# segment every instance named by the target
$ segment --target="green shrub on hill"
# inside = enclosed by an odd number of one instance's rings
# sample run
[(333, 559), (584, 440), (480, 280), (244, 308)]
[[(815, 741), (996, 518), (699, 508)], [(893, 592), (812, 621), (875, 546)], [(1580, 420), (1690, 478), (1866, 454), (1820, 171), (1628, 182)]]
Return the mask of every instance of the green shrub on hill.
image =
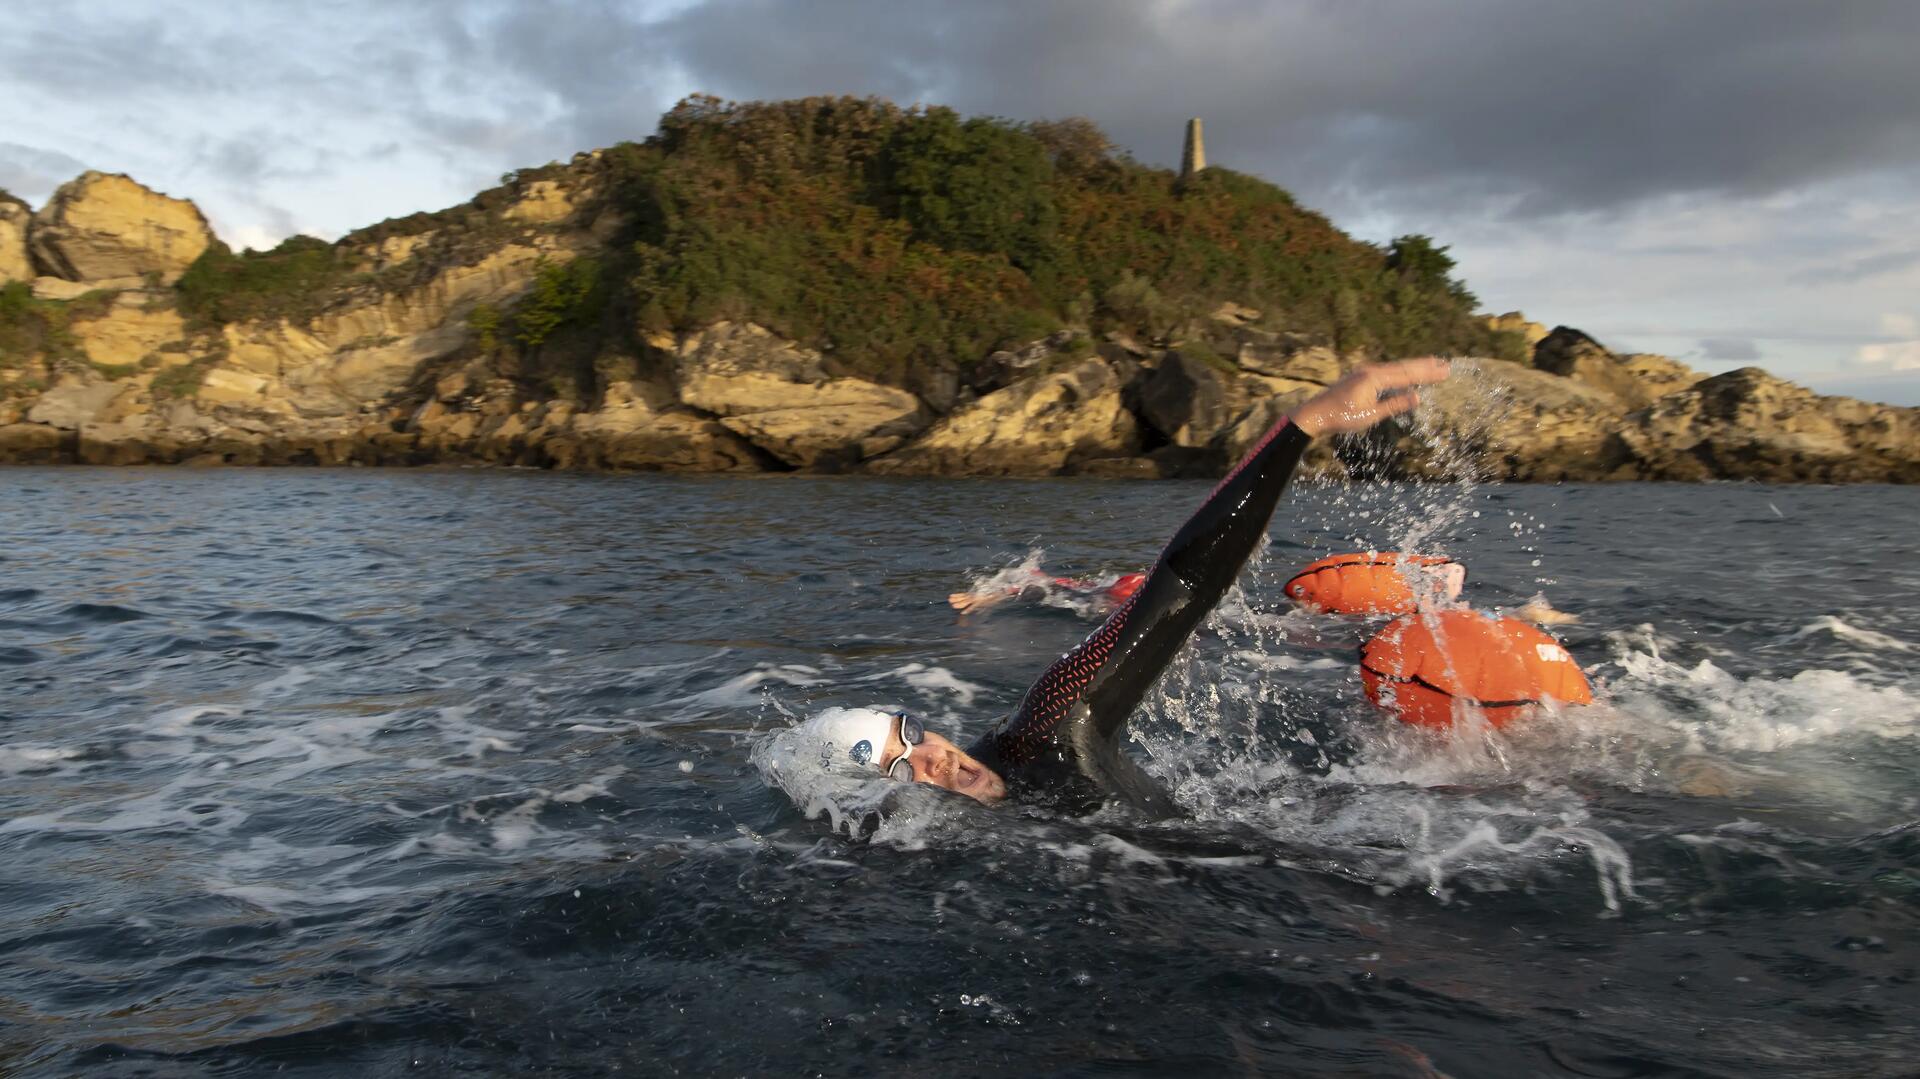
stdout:
[(565, 326), (591, 325), (605, 308), (606, 291), (601, 278), (599, 260), (583, 256), (567, 263), (542, 263), (536, 273), (532, 287), (515, 307), (512, 316), (515, 339), (524, 346), (537, 347), (556, 330)]
[(313, 317), (334, 298), (333, 291), (350, 276), (338, 246), (310, 236), (295, 235), (268, 252), (248, 250), (237, 254), (217, 240), (183, 274), (176, 285), (180, 310), (191, 326), (202, 328), (255, 319), (287, 318), (299, 321)]
[(1211, 168), (1186, 182), (1118, 155), (1099, 129), (1083, 119), (1026, 124), (849, 98), (737, 104), (696, 96), (667, 113), (655, 138), (603, 154), (633, 224), (631, 265), (607, 264), (628, 286), (615, 300), (632, 306), (632, 323), (644, 330), (687, 330), (720, 319), (749, 319), (828, 352), (855, 371), (896, 380), (919, 362), (975, 362), (989, 352), (1070, 325), (1122, 330), (1161, 342), (1180, 338), (1223, 299), (1261, 307), (1272, 324), (1382, 355), (1486, 350), (1492, 342), (1443, 248), (1422, 236), (1401, 237), (1387, 250), (1351, 239), (1275, 185), (1229, 169)]
[(71, 329), (75, 321), (97, 318), (105, 314), (112, 306), (117, 290), (93, 290), (68, 301), (39, 299), (32, 295), (31, 287), (25, 282), (12, 282), (0, 287), (0, 367), (16, 367), (38, 357), (60, 365), (83, 364), (87, 359)]

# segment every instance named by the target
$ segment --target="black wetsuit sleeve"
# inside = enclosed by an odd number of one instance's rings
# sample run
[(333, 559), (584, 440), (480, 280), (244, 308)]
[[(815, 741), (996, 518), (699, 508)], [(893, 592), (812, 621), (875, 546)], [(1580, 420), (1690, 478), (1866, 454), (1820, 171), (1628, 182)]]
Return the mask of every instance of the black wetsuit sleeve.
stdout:
[(1272, 514), (1310, 439), (1289, 421), (1282, 421), (1222, 480), (1161, 553), (1138, 591), (1077, 647), (1063, 655), (1029, 689), (1017, 710), (973, 748), (972, 754), (1001, 774), (1016, 795), (1052, 797), (1085, 804), (1116, 795), (1152, 811), (1171, 812), (1171, 802), (1123, 754), (1118, 742), (1130, 716), (1198, 626), (1229, 589), (1264, 536)]

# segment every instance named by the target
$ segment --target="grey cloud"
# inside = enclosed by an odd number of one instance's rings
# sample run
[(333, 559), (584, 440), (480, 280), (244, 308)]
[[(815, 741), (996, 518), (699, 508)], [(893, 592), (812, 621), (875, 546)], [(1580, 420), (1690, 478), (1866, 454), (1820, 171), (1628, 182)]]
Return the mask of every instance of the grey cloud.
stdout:
[(1036, 5), (1000, 0), (964, 5), (716, 0), (669, 19), (655, 30), (701, 88), (740, 98), (833, 92), (876, 93), (904, 100), (931, 98), (966, 110), (1026, 118), (1085, 113), (1147, 159), (1171, 163), (1185, 117), (1204, 116), (1214, 157), (1302, 190), (1310, 199), (1353, 204), (1384, 197), (1400, 207), (1434, 205), (1522, 216), (1572, 210), (1603, 210), (1675, 192), (1764, 193), (1863, 169), (1900, 167), (1920, 160), (1920, 66), (1910, 61), (1920, 34), (1920, 6), (1889, 0), (1831, 8), (1790, 2), (1725, 0), (1656, 7), (1601, 4), (1540, 6), (1528, 0), (1491, 0), (1445, 5), (1194, 3), (1126, 4), (1073, 0)]
[(17, 83), (66, 98), (140, 102), (271, 95), (303, 109), (388, 118), (446, 157), (492, 155), (483, 172), (648, 135), (671, 99), (694, 89), (744, 99), (852, 92), (1020, 119), (1088, 115), (1144, 160), (1172, 164), (1185, 118), (1205, 117), (1213, 160), (1270, 177), (1344, 217), (1377, 211), (1408, 219), (1506, 219), (1572, 211), (1611, 211), (1664, 196), (1694, 193), (1763, 194), (1872, 170), (1887, 172), (1896, 197), (1920, 198), (1920, 63), (1920, 6), (1900, 0), (1865, 0), (1836, 7), (1781, 0), (1701, 0), (1683, 5), (1539, 5), (1533, 0), (1463, 0), (1458, 4), (1272, 3), (1238, 0), (908, 2), (904, 0), (710, 0), (661, 15), (627, 0), (445, 1), (420, 5), (240, 9), (218, 18), (191, 4), (145, 20), (77, 12), (34, 21), (0, 41), (0, 64)]
[(1706, 338), (1699, 341), (1698, 350), (1700, 356), (1707, 360), (1729, 362), (1753, 362), (1761, 359), (1761, 353), (1755, 341), (1750, 338)]
[(1910, 373), (1871, 375), (1839, 374), (1816, 377), (1807, 380), (1808, 386), (1820, 394), (1854, 397), (1865, 400), (1910, 407), (1920, 406), (1920, 373)]
[(254, 128), (229, 137), (201, 139), (192, 157), (195, 166), (205, 168), (237, 187), (244, 189), (270, 180), (318, 178), (334, 174), (333, 155), (304, 141), (268, 129)]
[(500, 92), (499, 74), (519, 81), (519, 100), (510, 106), (509, 115), (520, 118), (539, 117), (550, 100), (561, 104), (553, 122), (532, 125), (511, 142), (528, 164), (651, 134), (672, 93), (667, 84), (678, 78), (669, 47), (652, 22), (626, 4), (607, 2), (560, 3), (549, 1), (511, 5), (492, 21), (480, 20), (477, 26), (448, 25), (442, 45), (451, 53), (464, 53), (482, 70), (490, 71), (495, 94)]
[(43, 203), (56, 187), (88, 169), (85, 163), (64, 153), (10, 142), (0, 142), (0, 188), (28, 201), (37, 207)]
[(1898, 273), (1920, 264), (1920, 247), (1900, 250), (1885, 251), (1848, 260), (1835, 264), (1813, 267), (1795, 274), (1794, 281), (1804, 284), (1850, 284), (1887, 274)]
[(11, 79), (38, 85), (67, 99), (122, 99), (157, 91), (206, 91), (220, 89), (219, 74), (231, 66), (209, 62), (215, 59), (195, 37), (179, 33), (177, 24), (158, 17), (130, 20), (102, 18), (92, 21), (78, 9), (44, 25), (11, 27), (8, 34), (0, 36), (0, 65)]

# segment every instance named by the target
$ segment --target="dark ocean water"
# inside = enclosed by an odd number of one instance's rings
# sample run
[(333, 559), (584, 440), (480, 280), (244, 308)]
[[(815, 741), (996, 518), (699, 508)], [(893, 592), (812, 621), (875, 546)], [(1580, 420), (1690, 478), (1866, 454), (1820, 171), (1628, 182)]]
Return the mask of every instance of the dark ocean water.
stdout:
[[(869, 835), (845, 781), (761, 772), (775, 732), (826, 706), (899, 703), (964, 736), (984, 731), (1092, 621), (1073, 610), (1031, 605), (962, 621), (944, 595), (1040, 551), (1050, 569), (1113, 573), (1146, 564), (1207, 485), (554, 475), (510, 472), (0, 470), (0, 1073), (9, 1074), (1120, 1074), (1913, 1076), (1920, 1014), (1920, 492), (1905, 489), (1672, 486), (1297, 489), (1283, 505), (1267, 555), (1136, 723), (1139, 751), (1191, 814), (1175, 823), (984, 808), (918, 789)], [(1363, 699), (1351, 658), (1365, 627), (1288, 615), (1277, 586), (1310, 557), (1367, 543), (1447, 551), (1467, 561), (1475, 604), (1512, 607), (1537, 592), (1583, 621), (1558, 629), (1604, 700), (1501, 733), (1428, 738), (1380, 717)]]

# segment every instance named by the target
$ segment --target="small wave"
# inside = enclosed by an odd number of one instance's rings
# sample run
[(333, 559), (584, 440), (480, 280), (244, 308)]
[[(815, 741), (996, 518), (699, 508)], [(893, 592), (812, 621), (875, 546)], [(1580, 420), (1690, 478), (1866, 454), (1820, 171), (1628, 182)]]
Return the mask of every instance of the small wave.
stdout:
[(133, 608), (114, 605), (87, 603), (77, 603), (64, 608), (60, 613), (62, 617), (87, 623), (100, 624), (114, 624), (134, 621), (151, 617), (147, 612)]
[(250, 624), (265, 625), (305, 625), (322, 626), (338, 624), (334, 619), (306, 612), (291, 610), (265, 610), (239, 613), (233, 620)]
[(29, 648), (14, 646), (0, 647), (0, 665), (24, 665), (40, 662), (45, 658), (41, 653)]
[(0, 774), (17, 776), (27, 774), (53, 771), (60, 763), (75, 758), (79, 751), (56, 747), (30, 746), (0, 746)]
[(863, 682), (900, 680), (930, 698), (950, 697), (962, 708), (972, 706), (978, 694), (985, 691), (986, 687), (967, 681), (945, 667), (914, 662), (859, 679)]
[(1916, 651), (1914, 646), (1887, 635), (1853, 626), (1832, 615), (1824, 615), (1779, 639), (1778, 643), (1790, 643), (1823, 634), (1854, 644), (1877, 650), (1906, 653)]
[(770, 686), (810, 687), (824, 684), (828, 681), (817, 668), (796, 664), (761, 666), (730, 678), (718, 686), (691, 694), (675, 702), (686, 712), (746, 710), (761, 704)]

